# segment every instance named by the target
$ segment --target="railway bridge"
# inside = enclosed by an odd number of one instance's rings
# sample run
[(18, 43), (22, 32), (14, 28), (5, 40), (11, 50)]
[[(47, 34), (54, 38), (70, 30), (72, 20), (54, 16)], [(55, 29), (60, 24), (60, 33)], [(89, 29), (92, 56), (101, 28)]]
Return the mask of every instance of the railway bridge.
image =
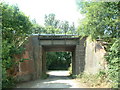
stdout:
[[(59, 34), (53, 35), (55, 34), (34, 34), (29, 37), (27, 42), (26, 43), (24, 47), (26, 48), (26, 49), (22, 55), (21, 58), (27, 58), (30, 60), (24, 60), (24, 62), (20, 63), (19, 64), (19, 71), (18, 76), (17, 74), (19, 80), (23, 81), (34, 80), (38, 78), (41, 78), (46, 72), (46, 53), (49, 52), (65, 52), (67, 51), (72, 53), (72, 73), (73, 75), (77, 75), (85, 71), (85, 68), (87, 72), (91, 72), (93, 73), (98, 71), (99, 67), (99, 62), (103, 57), (104, 54), (101, 52), (102, 48), (99, 44), (96, 43), (88, 44), (88, 46), (84, 45), (86, 44), (86, 37), (81, 37), (77, 35), (71, 35), (69, 34), (65, 35)], [(99, 58), (98, 56), (99, 54)]]

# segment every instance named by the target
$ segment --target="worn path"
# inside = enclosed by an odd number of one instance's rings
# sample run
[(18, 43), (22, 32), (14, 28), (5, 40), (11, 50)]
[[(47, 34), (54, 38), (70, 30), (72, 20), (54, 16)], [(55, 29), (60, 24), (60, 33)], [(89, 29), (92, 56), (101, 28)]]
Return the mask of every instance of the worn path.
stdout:
[(68, 77), (69, 76), (69, 72), (67, 71), (50, 71), (48, 72), (49, 76), (48, 78), (43, 80), (39, 79), (37, 80), (24, 83), (17, 85), (17, 88), (86, 88), (86, 86), (82, 84), (79, 82), (78, 82), (75, 80)]

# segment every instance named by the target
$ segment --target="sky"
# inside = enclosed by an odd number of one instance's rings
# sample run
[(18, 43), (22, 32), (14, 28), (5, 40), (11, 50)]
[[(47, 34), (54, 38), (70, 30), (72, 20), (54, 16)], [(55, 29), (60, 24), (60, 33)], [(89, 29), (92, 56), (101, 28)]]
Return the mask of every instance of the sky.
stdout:
[(75, 23), (75, 27), (76, 26), (80, 25), (78, 23), (79, 20), (77, 19), (82, 19), (83, 17), (82, 13), (81, 15), (77, 8), (76, 1), (77, 0), (3, 0), (6, 2), (10, 4), (17, 4), (20, 10), (23, 12), (32, 19), (35, 19), (38, 24), (43, 25), (44, 25), (44, 18), (46, 13), (47, 15), (51, 13), (54, 13), (55, 14), (57, 19), (65, 21), (63, 20), (65, 20), (69, 21), (70, 25), (73, 21)]

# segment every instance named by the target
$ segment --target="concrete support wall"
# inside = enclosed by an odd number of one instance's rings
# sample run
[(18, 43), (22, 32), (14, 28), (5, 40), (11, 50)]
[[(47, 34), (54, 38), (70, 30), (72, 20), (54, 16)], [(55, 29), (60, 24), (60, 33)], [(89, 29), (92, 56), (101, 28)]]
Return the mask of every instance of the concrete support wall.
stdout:
[(42, 52), (42, 75), (46, 74), (46, 52), (43, 47)]
[(79, 74), (80, 72), (80, 66), (81, 68), (80, 61), (80, 49), (79, 51), (80, 46), (78, 44), (75, 49), (75, 63), (74, 61), (75, 65), (75, 74)]
[(80, 67), (80, 72), (84, 72), (85, 66), (85, 54), (86, 46), (85, 45), (86, 41), (85, 43), (86, 39), (87, 38), (82, 38), (84, 39), (80, 40), (80, 45), (78, 49), (80, 54), (79, 59), (80, 57), (80, 65), (79, 63)]
[(42, 77), (42, 66), (43, 66), (42, 62), (42, 58), (43, 54), (42, 51), (42, 47), (43, 46), (39, 45), (39, 55), (38, 53), (39, 57), (39, 61), (38, 59), (39, 64), (39, 68), (38, 77)]
[(104, 48), (101, 44), (100, 42), (94, 41), (95, 42), (91, 41), (90, 41), (89, 37), (86, 41), (86, 48), (85, 61), (86, 65), (85, 63), (85, 73), (95, 74), (96, 73), (101, 69), (105, 69), (103, 70), (107, 69), (107, 64), (104, 58), (104, 56), (106, 52)]
[(83, 40), (79, 40), (78, 45), (76, 45), (75, 52), (75, 63), (74, 61), (75, 65), (75, 74), (77, 75), (83, 72), (84, 72), (85, 66), (85, 38), (81, 39)]
[(35, 65), (34, 69), (35, 67), (35, 72), (36, 78), (39, 78), (41, 74), (42, 66), (42, 46), (39, 45), (39, 43), (38, 38), (31, 38), (32, 40), (33, 52), (33, 56)]
[(75, 52), (76, 51), (72, 52), (72, 74), (75, 75), (76, 73), (75, 66), (76, 68), (75, 63)]

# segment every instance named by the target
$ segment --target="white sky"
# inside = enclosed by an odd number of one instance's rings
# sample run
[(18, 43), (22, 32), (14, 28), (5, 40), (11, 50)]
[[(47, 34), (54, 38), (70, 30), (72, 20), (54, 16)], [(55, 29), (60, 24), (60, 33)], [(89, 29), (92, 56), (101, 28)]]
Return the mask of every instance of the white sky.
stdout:
[(78, 19), (80, 19), (84, 16), (82, 15), (78, 12), (76, 3), (75, 1), (77, 0), (4, 0), (4, 1), (9, 3), (10, 4), (17, 4), (20, 10), (26, 14), (28, 17), (29, 15), (31, 19), (34, 19), (35, 18), (37, 23), (41, 25), (44, 25), (44, 18), (45, 14), (53, 13), (55, 14), (57, 19), (62, 20), (66, 20), (70, 22), (70, 25), (73, 21), (75, 24), (75, 26), (78, 26)]

